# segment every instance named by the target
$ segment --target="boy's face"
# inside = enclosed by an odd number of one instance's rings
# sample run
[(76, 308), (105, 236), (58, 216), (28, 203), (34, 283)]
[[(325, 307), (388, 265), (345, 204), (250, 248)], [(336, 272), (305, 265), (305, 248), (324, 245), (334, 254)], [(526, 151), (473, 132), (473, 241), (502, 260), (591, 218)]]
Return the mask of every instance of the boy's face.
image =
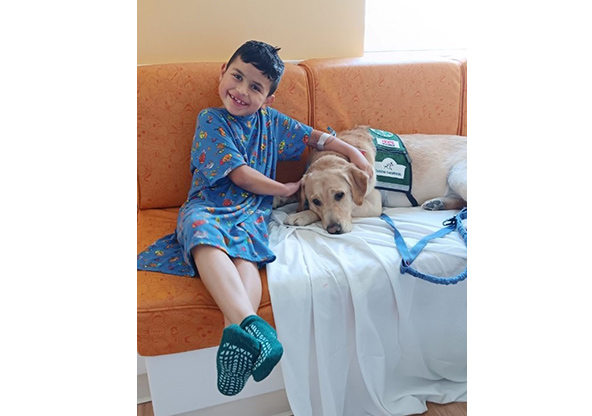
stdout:
[(219, 94), (225, 108), (234, 116), (245, 116), (253, 114), (265, 105), (269, 105), (273, 102), (275, 97), (272, 95), (268, 97), (271, 86), (271, 81), (257, 69), (254, 65), (245, 63), (239, 56), (227, 68), (225, 63), (221, 69), (219, 88)]

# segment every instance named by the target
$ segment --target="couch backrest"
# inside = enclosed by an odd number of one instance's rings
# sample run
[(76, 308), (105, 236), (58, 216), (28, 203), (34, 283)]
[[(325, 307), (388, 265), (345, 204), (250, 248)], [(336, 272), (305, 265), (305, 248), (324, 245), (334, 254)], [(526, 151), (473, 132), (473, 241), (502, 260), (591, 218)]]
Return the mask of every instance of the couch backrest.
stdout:
[(313, 89), (311, 93), (313, 112), (313, 123), (315, 128), (325, 130), (330, 127), (338, 131), (351, 128), (356, 125), (369, 125), (373, 127), (398, 133), (453, 134), (461, 134), (463, 123), (463, 99), (462, 94), (464, 82), (462, 71), (462, 62), (446, 58), (423, 60), (416, 58), (369, 57), (346, 59), (314, 59), (299, 63), (306, 68)]
[[(185, 201), (190, 187), (191, 178), (189, 165), (190, 161), (190, 152), (198, 113), (204, 108), (221, 106), (217, 88), (222, 63), (183, 63), (142, 66), (138, 67), (137, 82), (137, 100), (138, 135), (137, 148), (138, 191), (138, 205), (139, 209), (178, 207)], [(286, 70), (276, 94), (276, 99), (272, 107), (310, 125), (309, 90), (305, 70), (294, 64), (286, 64)], [(292, 162), (282, 180), (298, 180), (298, 172), (304, 171), (305, 159), (298, 162)]]
[[(321, 130), (331, 127), (338, 131), (363, 124), (398, 133), (466, 134), (466, 61), (443, 58), (426, 60), (393, 58), (355, 58), (351, 59), (316, 59), (303, 61), (299, 64), (286, 64), (286, 71), (277, 91), (273, 107), (294, 118)], [(190, 185), (190, 152), (197, 115), (203, 108), (220, 106), (217, 88), (222, 63), (184, 63), (140, 66), (137, 77), (138, 119), (137, 165), (138, 177), (138, 209), (178, 207), (185, 201)], [(298, 162), (280, 162), (277, 179), (283, 182), (299, 180), (305, 169), (307, 151)]]

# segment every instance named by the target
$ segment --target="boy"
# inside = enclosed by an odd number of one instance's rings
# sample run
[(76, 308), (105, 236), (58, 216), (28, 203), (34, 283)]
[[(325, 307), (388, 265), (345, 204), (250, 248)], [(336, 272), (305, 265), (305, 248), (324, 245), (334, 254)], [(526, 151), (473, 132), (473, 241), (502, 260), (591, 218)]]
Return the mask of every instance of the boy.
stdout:
[(267, 224), (271, 212), (273, 195), (288, 197), (298, 190), (299, 182), (283, 184), (274, 180), (278, 160), (298, 159), (307, 144), (315, 148), (336, 151), (348, 156), (350, 161), (371, 175), (371, 166), (358, 150), (337, 138), (300, 123), (269, 107), (275, 99), (274, 93), (283, 74), (284, 65), (277, 53), (279, 49), (259, 41), (250, 41), (242, 45), (222, 67), (218, 91), (224, 107), (206, 109), (199, 113), (191, 155), (192, 183), (188, 198), (179, 211), (176, 236), (183, 249), (184, 260), (199, 276), (225, 316), (225, 327), (217, 355), (218, 389), (224, 395), (234, 395), (240, 392), (251, 374), (256, 381), (264, 380), (280, 360), (283, 349), (272, 326), (257, 315), (262, 289), (258, 269), (276, 258), (268, 246)]

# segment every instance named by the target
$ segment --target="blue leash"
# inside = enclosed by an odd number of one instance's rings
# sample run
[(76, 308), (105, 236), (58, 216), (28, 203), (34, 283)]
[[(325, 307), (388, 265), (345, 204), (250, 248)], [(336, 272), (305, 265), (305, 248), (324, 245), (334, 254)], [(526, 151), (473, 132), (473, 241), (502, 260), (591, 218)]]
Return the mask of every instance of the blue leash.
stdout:
[(465, 207), (455, 216), (443, 222), (444, 228), (441, 229), (423, 238), (419, 241), (409, 250), (402, 236), (394, 224), (391, 218), (385, 214), (381, 214), (380, 218), (387, 222), (393, 229), (395, 234), (394, 239), (402, 258), (400, 269), (401, 274), (409, 273), (414, 276), (432, 283), (448, 285), (457, 283), (467, 278), (467, 268), (457, 276), (449, 278), (437, 277), (432, 275), (421, 273), (410, 266), (430, 240), (442, 237), (448, 234), (456, 229), (467, 245), (467, 232), (461, 221), (467, 218), (467, 208)]

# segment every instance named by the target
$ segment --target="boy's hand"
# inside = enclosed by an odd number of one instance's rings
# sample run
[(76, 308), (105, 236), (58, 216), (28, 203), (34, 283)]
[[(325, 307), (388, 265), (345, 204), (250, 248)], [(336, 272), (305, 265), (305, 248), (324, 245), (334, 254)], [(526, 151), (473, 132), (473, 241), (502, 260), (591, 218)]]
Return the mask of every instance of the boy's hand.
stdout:
[(284, 197), (288, 198), (287, 197), (291, 196), (297, 192), (299, 190), (300, 186), (300, 181), (298, 182), (293, 182), (285, 183), (285, 192), (278, 196)]
[(360, 169), (368, 174), (369, 178), (372, 178), (373, 174), (373, 169), (371, 165), (362, 153), (358, 149), (354, 148), (354, 149), (349, 156), (350, 161), (356, 165)]

